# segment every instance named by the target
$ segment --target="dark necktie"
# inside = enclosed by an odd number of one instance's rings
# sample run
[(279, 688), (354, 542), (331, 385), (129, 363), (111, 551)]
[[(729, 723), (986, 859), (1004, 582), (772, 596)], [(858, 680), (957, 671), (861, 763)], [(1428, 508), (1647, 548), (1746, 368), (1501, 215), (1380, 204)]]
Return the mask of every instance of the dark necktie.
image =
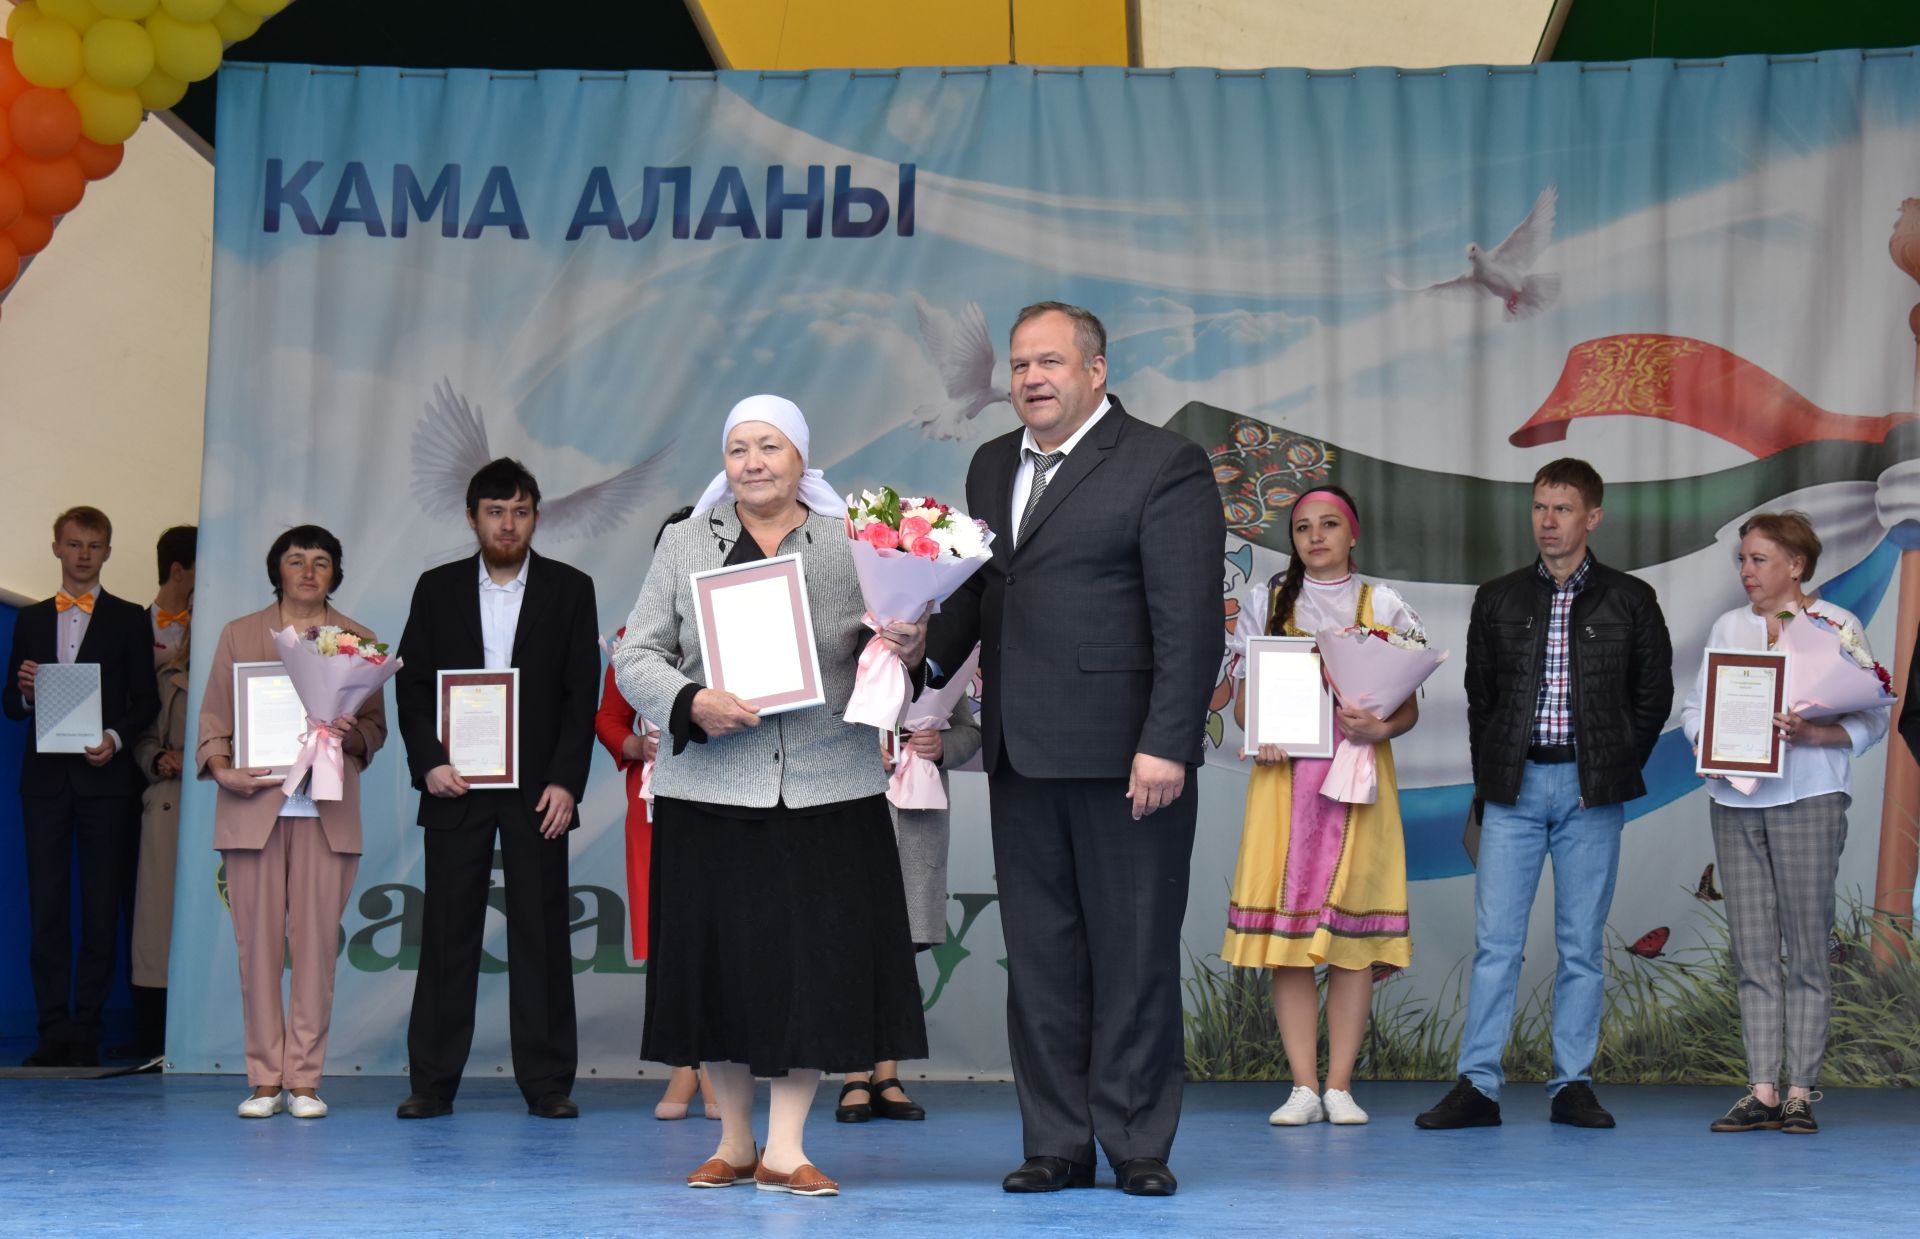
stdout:
[(1017, 530), (1016, 538), (1024, 538), (1028, 523), (1035, 511), (1046, 488), (1051, 470), (1065, 455), (1064, 450), (1043, 454), (1032, 449), (1022, 449), (1032, 464), (1033, 472), (1030, 490)]

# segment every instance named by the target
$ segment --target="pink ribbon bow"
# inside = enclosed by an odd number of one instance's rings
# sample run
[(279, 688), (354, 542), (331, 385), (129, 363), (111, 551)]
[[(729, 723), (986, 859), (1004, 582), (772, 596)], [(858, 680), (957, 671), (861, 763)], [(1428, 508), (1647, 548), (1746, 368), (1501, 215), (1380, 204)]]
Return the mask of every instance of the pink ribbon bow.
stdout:
[(910, 684), (905, 665), (878, 634), (884, 624), (868, 611), (861, 622), (877, 632), (860, 654), (854, 685), (843, 716), (847, 722), (872, 726), (884, 731), (894, 729), (911, 695)]
[(1377, 764), (1374, 745), (1351, 742), (1340, 735), (1320, 792), (1322, 796), (1341, 803), (1363, 805), (1376, 803), (1378, 798)]
[[(643, 762), (641, 769), (638, 797), (651, 807), (653, 802), (652, 782), (657, 759), (650, 757)], [(659, 735), (660, 729), (644, 719), (639, 719), (640, 736)]]
[(302, 782), (310, 770), (313, 778), (307, 795), (315, 801), (338, 801), (344, 797), (344, 761), (342, 741), (322, 720), (308, 718), (309, 728), (300, 736), (301, 748), (283, 783), (283, 793), (290, 798), (297, 794)]
[[(897, 809), (946, 809), (949, 803), (937, 764), (903, 744), (890, 778), (887, 798)], [(910, 719), (905, 728), (911, 732), (949, 729), (951, 723), (945, 716), (929, 716)]]

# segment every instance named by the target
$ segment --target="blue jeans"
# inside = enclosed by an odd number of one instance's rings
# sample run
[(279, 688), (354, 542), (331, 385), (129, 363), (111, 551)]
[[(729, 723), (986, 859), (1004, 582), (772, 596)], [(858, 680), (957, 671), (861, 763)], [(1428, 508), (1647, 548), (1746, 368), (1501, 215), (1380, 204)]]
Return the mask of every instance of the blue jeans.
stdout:
[(1515, 805), (1484, 804), (1476, 880), (1476, 949), (1458, 1069), (1484, 1095), (1497, 1101), (1503, 1079), (1501, 1059), (1512, 1028), (1529, 919), (1545, 857), (1552, 856), (1555, 906), (1555, 940), (1559, 959), (1552, 1006), (1553, 1073), (1549, 1095), (1568, 1084), (1587, 1081), (1597, 1046), (1604, 993), (1604, 930), (1616, 880), (1624, 806), (1582, 807), (1576, 763), (1539, 764), (1528, 762)]

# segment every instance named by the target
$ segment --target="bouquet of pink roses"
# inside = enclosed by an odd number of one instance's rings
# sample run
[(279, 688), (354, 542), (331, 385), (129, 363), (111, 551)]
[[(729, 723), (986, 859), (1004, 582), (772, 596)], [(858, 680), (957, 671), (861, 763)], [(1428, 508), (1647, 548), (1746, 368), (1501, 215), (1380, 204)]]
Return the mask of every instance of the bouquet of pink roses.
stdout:
[[(1780, 636), (1775, 647), (1790, 654), (1788, 677), (1789, 711), (1810, 719), (1826, 719), (1876, 708), (1890, 708), (1896, 699), (1889, 671), (1873, 659), (1862, 632), (1814, 610), (1780, 613)], [(1759, 780), (1736, 775), (1727, 781), (1744, 795), (1751, 795)]]
[(341, 800), (344, 788), (344, 761), (341, 741), (328, 729), (328, 721), (353, 713), (403, 665), (384, 643), (367, 642), (351, 631), (330, 625), (309, 627), (302, 632), (290, 626), (273, 634), (284, 666), (308, 718), (308, 730), (301, 735), (301, 749), (283, 784), (283, 792), (290, 797), (297, 793), (310, 770), (312, 778), (309, 794), (313, 800)]
[[(928, 497), (904, 497), (888, 486), (878, 492), (864, 491), (858, 500), (849, 495), (847, 524), (853, 558), (867, 612), (863, 620), (877, 633), (888, 624), (899, 620), (917, 621), (950, 595), (990, 559), (993, 535), (984, 524)], [(906, 669), (877, 634), (861, 653), (854, 687), (844, 715), (847, 721), (893, 730), (910, 695)]]
[[(1322, 663), (1340, 701), (1384, 718), (1396, 711), (1449, 656), (1449, 652), (1430, 650), (1424, 633), (1416, 629), (1404, 633), (1377, 626), (1354, 626), (1343, 629), (1326, 629), (1315, 635)], [(1374, 745), (1342, 742), (1336, 750), (1320, 793), (1341, 803), (1375, 804), (1379, 795)]]

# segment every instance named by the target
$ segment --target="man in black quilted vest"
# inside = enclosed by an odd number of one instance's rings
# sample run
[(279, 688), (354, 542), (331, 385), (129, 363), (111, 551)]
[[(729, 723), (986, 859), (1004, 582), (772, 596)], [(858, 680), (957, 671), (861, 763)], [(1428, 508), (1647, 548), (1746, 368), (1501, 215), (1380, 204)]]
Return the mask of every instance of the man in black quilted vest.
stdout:
[(1672, 707), (1672, 646), (1654, 590), (1643, 581), (1597, 562), (1587, 540), (1602, 519), (1603, 481), (1587, 461), (1561, 458), (1541, 468), (1534, 480), (1531, 523), (1540, 555), (1534, 564), (1485, 584), (1477, 591), (1470, 619), (1465, 675), (1480, 834), (1476, 862), (1476, 951), (1455, 1087), (1437, 1106), (1415, 1118), (1419, 1128), (1436, 1129), (1499, 1125), (1503, 1051), (1511, 1030), (1530, 914), (1544, 859), (1553, 858), (1554, 928), (1558, 959), (1552, 1011), (1551, 1121), (1595, 1129), (1615, 1126), (1589, 1086), (1603, 1005), (1605, 924), (1616, 880), (1625, 803), (1646, 793), (1641, 773)]

